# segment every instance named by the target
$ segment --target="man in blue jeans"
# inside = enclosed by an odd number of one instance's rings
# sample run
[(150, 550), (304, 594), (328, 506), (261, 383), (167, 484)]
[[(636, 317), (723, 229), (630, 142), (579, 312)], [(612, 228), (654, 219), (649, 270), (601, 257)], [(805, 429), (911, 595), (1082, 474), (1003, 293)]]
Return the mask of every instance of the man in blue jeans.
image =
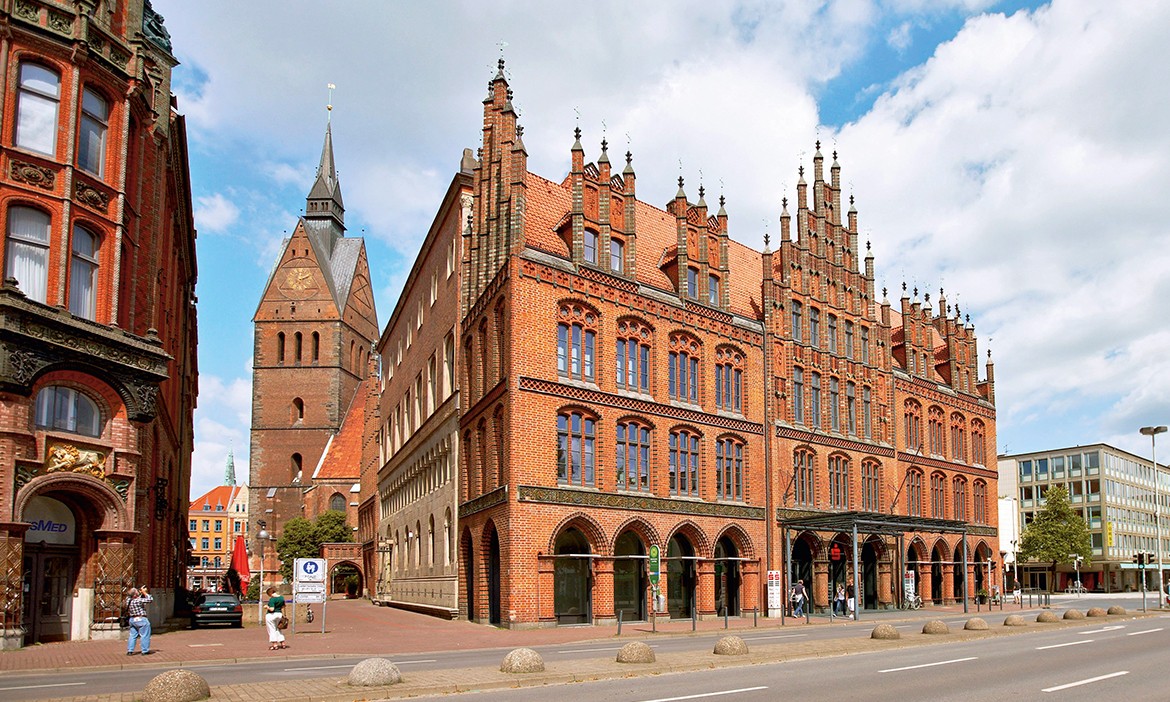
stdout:
[(127, 656), (134, 655), (135, 642), (137, 638), (141, 640), (141, 655), (150, 655), (151, 624), (146, 612), (146, 605), (154, 600), (145, 586), (140, 588), (131, 588), (128, 597), (127, 608), (129, 623), (129, 634)]
[(804, 609), (805, 592), (805, 588), (802, 580), (798, 580), (793, 593), (793, 604), (794, 616), (798, 617), (804, 616), (803, 607)]

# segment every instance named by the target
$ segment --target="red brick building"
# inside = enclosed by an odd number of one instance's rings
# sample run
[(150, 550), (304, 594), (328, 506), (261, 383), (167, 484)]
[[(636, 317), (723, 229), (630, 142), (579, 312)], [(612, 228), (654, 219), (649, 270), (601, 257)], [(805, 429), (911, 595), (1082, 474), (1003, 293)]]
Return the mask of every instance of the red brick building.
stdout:
[[(455, 334), (460, 436), (457, 457), (458, 611), (472, 620), (518, 626), (669, 617), (688, 618), (759, 611), (780, 614), (768, 601), (767, 571), (781, 572), (785, 583), (803, 579), (821, 608), (837, 584), (856, 583), (864, 607), (890, 607), (902, 598), (908, 571), (923, 598), (949, 602), (988, 584), (990, 555), (996, 552), (995, 467), (988, 464), (995, 423), (992, 368), (979, 380), (974, 329), (940, 298), (937, 308), (907, 297), (897, 310), (874, 294), (874, 257), (860, 255), (856, 209), (843, 206), (836, 153), (827, 178), (818, 143), (811, 186), (801, 173), (794, 216), (784, 207), (778, 250), (755, 251), (735, 241), (723, 196), (712, 214), (701, 184), (692, 203), (680, 178), (677, 196), (661, 208), (639, 201), (632, 154), (615, 170), (603, 139), (595, 162), (587, 163), (579, 129), (569, 154), (569, 176), (556, 183), (531, 172), (502, 62), (484, 101), (483, 146), (470, 171), (471, 214), (462, 236), (461, 318), (455, 324), (435, 323), (418, 355), (397, 353), (396, 333), (383, 333), (383, 367), (414, 369), (383, 405), (383, 441), (392, 456), (419, 434), (397, 407), (448, 329)], [(428, 556), (425, 531), (406, 524), (380, 536), (396, 544), (390, 582), (417, 577), (412, 564)], [(647, 557), (653, 545), (661, 548), (660, 601), (652, 602)], [(406, 490), (390, 509), (403, 514), (442, 493)], [(426, 287), (417, 281), (403, 296), (418, 296)], [(429, 237), (415, 269), (427, 266)], [(428, 322), (447, 313), (431, 307)]]
[[(351, 489), (360, 476), (361, 465), (323, 464), (326, 449), (336, 438), (365, 378), (378, 328), (364, 239), (345, 236), (344, 207), (334, 163), (331, 127), (327, 127), (317, 177), (307, 197), (305, 211), (284, 246), (253, 318), (255, 330), (250, 475), (252, 534), (260, 534), (260, 519), (273, 539), (278, 538), (286, 521), (294, 517), (314, 518), (319, 508), (343, 503), (353, 526), (357, 526), (357, 512)], [(273, 573), (278, 567), (275, 544), (265, 545), (264, 573)], [(326, 484), (315, 490), (313, 476), (321, 467)]]
[(3, 221), (3, 283), (0, 288), (0, 635), (5, 648), (40, 642), (120, 636), (119, 620), (125, 589), (134, 584), (150, 585), (156, 600), (149, 613), (157, 624), (172, 613), (176, 590), (185, 584), (192, 422), (197, 387), (195, 298), (196, 258), (184, 121), (170, 92), (171, 69), (177, 64), (161, 17), (143, 0), (84, 3), (39, 1), (7, 3), (0, 9), (3, 106), (0, 140), (0, 216)]

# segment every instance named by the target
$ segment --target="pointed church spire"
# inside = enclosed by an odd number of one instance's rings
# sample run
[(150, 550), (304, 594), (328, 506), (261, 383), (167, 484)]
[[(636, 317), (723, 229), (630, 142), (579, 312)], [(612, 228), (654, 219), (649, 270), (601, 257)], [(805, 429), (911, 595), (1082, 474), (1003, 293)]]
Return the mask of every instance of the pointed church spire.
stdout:
[(337, 178), (334, 160), (331, 130), (331, 124), (327, 124), (326, 132), (316, 179), (307, 197), (305, 215), (306, 219), (333, 219), (344, 231), (344, 209), (339, 182)]
[(229, 452), (226, 460), (224, 484), (227, 485), (232, 486), (236, 485), (236, 481), (233, 450), (229, 447)]

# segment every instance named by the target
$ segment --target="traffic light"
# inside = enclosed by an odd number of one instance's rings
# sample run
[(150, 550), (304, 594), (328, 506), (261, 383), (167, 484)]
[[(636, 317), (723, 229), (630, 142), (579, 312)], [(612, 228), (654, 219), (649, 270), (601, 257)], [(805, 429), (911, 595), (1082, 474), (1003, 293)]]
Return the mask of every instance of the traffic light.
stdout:
[(1143, 567), (1146, 563), (1146, 553), (1138, 553), (1133, 556), (1133, 562), (1138, 565)]
[(1156, 556), (1152, 553), (1146, 553), (1146, 564), (1154, 564), (1156, 561)]

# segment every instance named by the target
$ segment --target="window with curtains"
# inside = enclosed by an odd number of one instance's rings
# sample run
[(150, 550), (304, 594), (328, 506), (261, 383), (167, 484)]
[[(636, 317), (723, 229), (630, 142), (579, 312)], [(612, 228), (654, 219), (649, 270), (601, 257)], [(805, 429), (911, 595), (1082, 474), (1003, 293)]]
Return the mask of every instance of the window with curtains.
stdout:
[(699, 436), (691, 430), (682, 429), (670, 432), (669, 445), (669, 490), (672, 495), (692, 496), (698, 497), (699, 453)]
[(851, 436), (857, 436), (857, 417), (856, 394), (856, 388), (855, 383), (851, 381), (847, 381), (846, 386), (846, 427), (847, 433)]
[(987, 484), (981, 480), (976, 480), (973, 487), (973, 519), (976, 524), (987, 524)]
[(639, 421), (618, 422), (616, 429), (615, 477), (617, 489), (635, 491), (649, 491), (650, 428)]
[(922, 415), (922, 410), (921, 406), (918, 402), (911, 400), (907, 400), (904, 404), (904, 430), (905, 448), (909, 451), (920, 451), (922, 447), (921, 425)]
[(652, 334), (648, 326), (636, 320), (619, 320), (615, 345), (615, 381), (618, 388), (649, 394), (649, 354)]
[(880, 492), (881, 470), (880, 463), (871, 459), (862, 460), (861, 468), (862, 474), (862, 509), (866, 511), (880, 511)]
[(699, 360), (700, 348), (698, 342), (690, 336), (679, 334), (671, 336), (668, 366), (668, 385), (671, 398), (695, 404), (699, 403)]
[(48, 258), (50, 238), (50, 216), (41, 210), (14, 205), (7, 212), (6, 268), (5, 277), (16, 279), (21, 290), (29, 299), (42, 303), (47, 302)]
[(931, 494), (931, 516), (940, 519), (946, 518), (945, 501), (945, 477), (939, 473), (932, 473), (930, 486)]
[(793, 487), (795, 504), (806, 506), (815, 506), (815, 455), (812, 451), (805, 449), (797, 449), (794, 453), (794, 472)]
[(795, 423), (800, 424), (804, 424), (805, 420), (804, 413), (804, 394), (803, 369), (798, 367), (794, 367), (792, 379), (792, 418)]
[(595, 419), (578, 411), (568, 411), (558, 414), (557, 478), (559, 483), (582, 486), (594, 486)]
[(966, 451), (966, 421), (962, 414), (956, 413), (951, 414), (951, 427), (952, 459), (956, 461), (966, 462), (967, 458)]
[(37, 393), (35, 422), (38, 428), (59, 430), (91, 437), (100, 437), (102, 428), (101, 415), (97, 404), (85, 394), (71, 387), (52, 385), (43, 388)]
[(109, 112), (109, 104), (105, 98), (91, 89), (87, 88), (83, 91), (81, 117), (79, 128), (77, 152), (77, 164), (79, 168), (99, 177), (103, 176)]
[(98, 254), (99, 244), (98, 237), (81, 226), (75, 226), (73, 232), (69, 305), (70, 312), (76, 316), (91, 320), (95, 320), (98, 274)]
[(60, 94), (60, 76), (55, 71), (36, 63), (22, 63), (19, 68), (19, 79), (15, 136), (16, 147), (51, 156), (56, 154), (58, 112)]
[(936, 406), (931, 406), (928, 411), (928, 431), (931, 455), (941, 457), (945, 457), (944, 413), (942, 409)]
[(839, 454), (835, 454), (828, 457), (829, 496), (830, 507), (840, 509), (848, 509), (850, 505), (849, 486), (850, 481), (849, 470), (850, 466), (848, 457)]
[(727, 412), (742, 413), (743, 401), (743, 372), (744, 356), (736, 349), (729, 347), (718, 347), (716, 351), (715, 380), (716, 407)]
[(744, 492), (743, 484), (744, 478), (744, 443), (734, 438), (728, 437), (717, 440), (716, 445), (716, 494), (718, 499), (725, 500), (742, 501)]
[(561, 321), (558, 325), (557, 367), (558, 375), (576, 380), (595, 381), (595, 351), (597, 314), (578, 305), (561, 305), (559, 312)]
[(908, 474), (907, 481), (907, 512), (908, 516), (922, 516), (923, 492), (923, 476), (922, 472), (916, 469), (912, 469)]
[(968, 520), (967, 507), (967, 481), (963, 477), (959, 476), (953, 479), (953, 518), (957, 520)]

